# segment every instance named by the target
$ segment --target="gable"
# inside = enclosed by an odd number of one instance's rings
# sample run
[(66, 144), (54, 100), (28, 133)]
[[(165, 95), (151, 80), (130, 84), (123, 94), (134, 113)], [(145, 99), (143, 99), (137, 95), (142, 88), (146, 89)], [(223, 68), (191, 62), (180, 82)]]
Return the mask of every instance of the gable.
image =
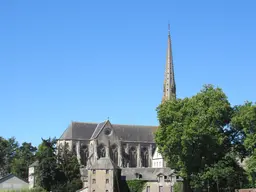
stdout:
[(115, 130), (112, 125), (108, 120), (101, 129), (99, 133), (98, 134), (97, 139), (99, 143), (105, 143), (106, 145), (111, 144), (109, 145), (116, 144), (117, 144), (119, 140), (119, 137), (116, 135)]
[(7, 176), (0, 179), (0, 189), (15, 189), (28, 188), (29, 183), (12, 174), (8, 175)]
[(98, 136), (106, 126), (106, 129), (108, 126), (111, 130), (112, 128), (112, 127), (109, 121), (107, 121), (105, 122), (99, 123), (96, 128), (91, 137), (91, 139), (94, 139), (98, 137)]
[(163, 159), (162, 155), (159, 153), (159, 151), (158, 147), (157, 147), (153, 155), (153, 160), (158, 159)]

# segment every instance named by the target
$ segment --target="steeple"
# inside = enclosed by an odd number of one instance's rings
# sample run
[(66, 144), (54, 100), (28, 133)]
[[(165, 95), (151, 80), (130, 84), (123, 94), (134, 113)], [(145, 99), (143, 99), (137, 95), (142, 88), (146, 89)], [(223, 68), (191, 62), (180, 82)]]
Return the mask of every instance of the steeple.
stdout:
[(172, 56), (171, 38), (170, 33), (170, 24), (168, 24), (168, 37), (167, 54), (166, 62), (165, 75), (164, 83), (163, 94), (162, 103), (167, 100), (176, 99), (176, 87), (174, 75), (173, 57)]

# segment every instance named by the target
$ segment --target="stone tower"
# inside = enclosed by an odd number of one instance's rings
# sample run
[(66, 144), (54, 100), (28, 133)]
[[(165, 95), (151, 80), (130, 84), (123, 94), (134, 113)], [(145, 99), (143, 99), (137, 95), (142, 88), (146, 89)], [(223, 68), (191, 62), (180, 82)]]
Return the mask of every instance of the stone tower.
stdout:
[(97, 160), (88, 170), (88, 192), (120, 192), (119, 180), (121, 175), (120, 168), (116, 165), (114, 163), (109, 157), (102, 157)]
[(173, 99), (176, 99), (176, 87), (174, 75), (174, 70), (172, 52), (171, 42), (170, 29), (170, 24), (168, 24), (168, 37), (167, 54), (166, 61), (165, 76), (164, 81), (163, 94), (162, 103), (165, 101)]

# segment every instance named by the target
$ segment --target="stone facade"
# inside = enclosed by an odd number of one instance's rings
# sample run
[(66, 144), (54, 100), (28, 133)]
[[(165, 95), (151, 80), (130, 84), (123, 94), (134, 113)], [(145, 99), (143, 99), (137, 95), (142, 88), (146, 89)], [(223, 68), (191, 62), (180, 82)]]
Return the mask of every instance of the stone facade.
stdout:
[[(158, 127), (153, 126), (119, 125), (112, 125), (109, 120), (101, 123), (90, 124), (92, 123), (86, 123), (72, 122), (68, 129), (64, 133), (58, 141), (58, 145), (64, 144), (64, 143), (68, 144), (70, 149), (76, 152), (78, 160), (83, 167), (87, 168), (100, 158), (105, 157), (109, 157), (117, 165), (122, 168), (131, 167), (129, 168), (138, 167), (152, 167), (152, 160), (156, 145), (154, 141), (154, 133)], [(72, 138), (76, 133), (82, 131), (78, 129), (87, 129), (88, 125), (93, 126), (94, 124), (94, 130), (91, 135), (87, 136), (89, 138)]]
[[(68, 147), (75, 152), (81, 165), (81, 173), (84, 186), (89, 192), (106, 192), (106, 190), (114, 192), (117, 187), (114, 181), (119, 179), (130, 180), (139, 179), (147, 181), (145, 191), (150, 190), (171, 191), (176, 180), (176, 176), (173, 170), (165, 166), (165, 162), (157, 148), (154, 139), (154, 133), (158, 127), (150, 126), (126, 125), (115, 125), (108, 120), (105, 122), (93, 124), (91, 123), (86, 123), (72, 122), (71, 124), (58, 141), (58, 146), (66, 143), (73, 146)], [(83, 136), (81, 132), (86, 130), (89, 133), (88, 129), (92, 128), (90, 135)], [(120, 174), (117, 174), (116, 170), (120, 170)]]
[(106, 157), (102, 157), (93, 164), (88, 170), (88, 192), (117, 192), (119, 188), (118, 183), (120, 176), (120, 168), (117, 166), (115, 164), (110, 158)]

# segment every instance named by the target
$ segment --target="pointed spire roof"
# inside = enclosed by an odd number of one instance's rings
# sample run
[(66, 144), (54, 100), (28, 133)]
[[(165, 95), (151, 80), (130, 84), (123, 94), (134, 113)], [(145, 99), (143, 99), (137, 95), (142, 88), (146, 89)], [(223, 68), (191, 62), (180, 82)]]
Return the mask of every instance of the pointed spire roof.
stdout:
[(166, 64), (165, 73), (164, 86), (162, 102), (172, 99), (176, 99), (176, 87), (174, 75), (174, 68), (173, 61), (172, 50), (171, 41), (170, 28), (170, 24), (168, 24), (168, 40), (167, 51)]

